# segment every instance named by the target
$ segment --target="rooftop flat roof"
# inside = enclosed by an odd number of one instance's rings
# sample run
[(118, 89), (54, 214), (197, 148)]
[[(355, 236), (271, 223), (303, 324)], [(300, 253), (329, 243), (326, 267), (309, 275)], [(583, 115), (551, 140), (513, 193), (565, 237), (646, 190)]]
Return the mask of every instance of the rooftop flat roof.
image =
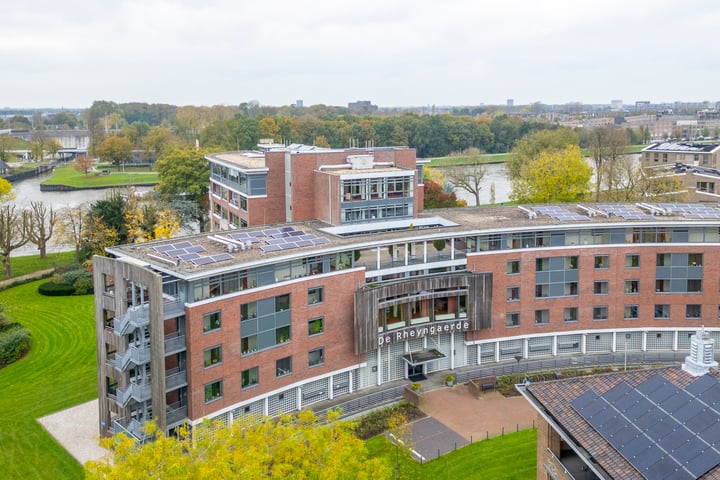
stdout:
[(678, 222), (691, 222), (716, 225), (720, 216), (720, 208), (715, 204), (658, 203), (643, 207), (631, 204), (605, 204), (477, 207), (427, 210), (415, 218), (351, 224), (335, 226), (318, 221), (303, 222), (239, 229), (109, 247), (107, 251), (118, 256), (129, 257), (186, 278), (202, 275), (211, 270), (235, 269), (240, 262), (249, 267), (284, 257), (305, 256), (314, 251), (321, 253), (370, 246), (408, 238), (432, 240), (462, 233), (477, 234), (529, 229), (562, 230), (574, 225), (579, 227), (600, 228), (622, 223), (628, 225), (666, 225)]
[(705, 144), (685, 142), (665, 142), (651, 145), (643, 149), (642, 151), (683, 153), (711, 153), (716, 151), (720, 146), (719, 144)]

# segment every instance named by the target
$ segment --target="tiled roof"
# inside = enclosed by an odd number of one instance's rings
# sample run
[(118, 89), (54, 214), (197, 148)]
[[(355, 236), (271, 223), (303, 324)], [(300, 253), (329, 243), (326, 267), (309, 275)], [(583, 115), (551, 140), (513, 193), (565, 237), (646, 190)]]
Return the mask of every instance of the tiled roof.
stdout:
[[(602, 395), (624, 381), (632, 387), (636, 387), (655, 375), (659, 374), (678, 387), (684, 389), (696, 379), (678, 367), (665, 367), (663, 368), (621, 372), (531, 384), (526, 387), (526, 392), (531, 395), (548, 416), (552, 418), (573, 441), (587, 451), (589, 456), (615, 480), (641, 480), (645, 478), (618, 452), (571, 406), (572, 402), (589, 390), (594, 390), (598, 395)], [(720, 479), (720, 464), (701, 477), (703, 479)], [(716, 376), (718, 371), (712, 371)]]

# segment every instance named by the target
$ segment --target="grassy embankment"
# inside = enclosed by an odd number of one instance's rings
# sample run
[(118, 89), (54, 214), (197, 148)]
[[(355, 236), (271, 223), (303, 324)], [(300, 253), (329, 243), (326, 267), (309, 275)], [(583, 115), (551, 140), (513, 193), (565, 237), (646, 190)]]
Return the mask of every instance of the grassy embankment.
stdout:
[(86, 174), (78, 171), (71, 165), (65, 165), (54, 169), (52, 177), (41, 184), (46, 185), (64, 185), (79, 188), (95, 188), (120, 187), (134, 185), (151, 185), (159, 182), (159, 174), (151, 171), (147, 171), (147, 168), (130, 170), (128, 167), (125, 172), (112, 170), (110, 174), (106, 174), (94, 171)]
[[(536, 475), (536, 429), (530, 429), (477, 442), (420, 465), (413, 460), (400, 458), (400, 478), (411, 478), (415, 480), (494, 479), (514, 479), (519, 480), (534, 479)], [(367, 441), (366, 445), (371, 456), (385, 456), (392, 465), (396, 464), (395, 447), (385, 436), (381, 435)]]
[[(75, 252), (63, 252), (59, 253), (48, 253), (44, 259), (40, 259), (39, 255), (24, 256), (16, 257), (11, 257), (11, 270), (12, 278), (19, 277), (31, 273), (70, 264), (74, 261), (75, 256)], [(7, 280), (5, 273), (4, 268), (0, 268), (0, 281)]]

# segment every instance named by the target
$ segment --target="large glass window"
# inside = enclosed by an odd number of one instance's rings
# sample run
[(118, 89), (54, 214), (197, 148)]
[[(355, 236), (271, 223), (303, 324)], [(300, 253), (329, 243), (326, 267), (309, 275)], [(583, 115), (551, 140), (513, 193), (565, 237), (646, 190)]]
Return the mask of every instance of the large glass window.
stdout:
[(640, 255), (636, 254), (627, 254), (625, 257), (625, 268), (639, 268), (640, 266)]
[(285, 343), (290, 341), (291, 337), (291, 332), (289, 324), (288, 326), (279, 327), (275, 330), (276, 336), (276, 344), (280, 344)]
[(258, 348), (257, 339), (257, 335), (251, 335), (241, 338), (241, 354), (244, 355), (254, 353)]
[(639, 306), (637, 305), (625, 305), (624, 310), (624, 319), (627, 320), (635, 320), (639, 318)]
[(686, 307), (686, 319), (690, 319), (697, 320), (702, 318), (702, 305), (698, 304), (687, 304)]
[(549, 310), (543, 309), (545, 310), (535, 310), (535, 324), (538, 325), (543, 324), (547, 324), (549, 323), (550, 315)]
[(518, 286), (513, 286), (511, 287), (507, 287), (506, 291), (507, 293), (507, 301), (519, 301), (520, 299), (520, 287)]
[(597, 269), (605, 269), (609, 268), (609, 256), (607, 255), (595, 255), (594, 260), (594, 268)]
[(511, 312), (506, 314), (506, 327), (518, 327), (520, 324), (520, 313), (518, 312)]
[(608, 306), (595, 306), (593, 309), (593, 320), (596, 321), (607, 320), (608, 318)]
[(208, 403), (223, 397), (222, 380), (217, 380), (204, 386), (204, 397), (205, 403)]
[(258, 384), (259, 380), (259, 371), (258, 367), (254, 367), (249, 369), (242, 371), (241, 376), (241, 388), (247, 388)]
[(659, 319), (670, 319), (670, 304), (656, 304), (654, 307), (654, 318)]
[(324, 348), (319, 348), (309, 351), (308, 356), (308, 363), (309, 367), (311, 367), (324, 364)]
[(219, 329), (221, 326), (221, 313), (222, 312), (218, 311), (203, 315), (203, 332), (207, 332)]
[(257, 302), (252, 302), (245, 304), (241, 304), (240, 309), (240, 320), (246, 320), (258, 317), (257, 316)]
[(608, 281), (595, 281), (593, 285), (593, 293), (596, 295), (607, 295), (608, 293)]
[(563, 318), (564, 322), (577, 322), (578, 320), (578, 308), (576, 307), (567, 307), (564, 309)]
[(285, 294), (275, 297), (275, 312), (281, 312), (290, 309), (290, 294)]
[(639, 292), (639, 280), (625, 280), (625, 283), (624, 290), (626, 294), (638, 294)]
[(312, 305), (324, 302), (323, 301), (323, 287), (315, 287), (317, 288), (312, 288), (308, 290), (308, 305)]
[(512, 260), (507, 262), (506, 269), (507, 274), (519, 274), (520, 272), (520, 261), (518, 260)]
[(222, 350), (221, 346), (216, 346), (204, 350), (204, 367), (206, 368), (218, 364), (222, 362)]

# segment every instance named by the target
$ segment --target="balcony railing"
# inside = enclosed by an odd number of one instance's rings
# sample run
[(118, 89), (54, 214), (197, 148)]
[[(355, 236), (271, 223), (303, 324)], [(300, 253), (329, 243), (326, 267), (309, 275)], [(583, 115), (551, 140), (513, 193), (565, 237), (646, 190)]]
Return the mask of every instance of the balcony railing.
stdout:
[(184, 332), (175, 332), (165, 336), (164, 340), (165, 354), (177, 353), (186, 349), (186, 337)]
[(166, 371), (166, 379), (165, 383), (166, 387), (166, 391), (170, 391), (183, 386), (187, 386), (187, 371), (176, 368)]
[(138, 402), (143, 402), (152, 399), (151, 383), (145, 383), (140, 384), (136, 383), (130, 383), (126, 389), (117, 389), (116, 401), (120, 407), (126, 407), (130, 400), (133, 399)]
[(185, 303), (184, 298), (180, 297), (175, 297), (165, 294), (163, 296), (163, 315), (165, 319), (179, 316), (185, 314)]
[(115, 368), (120, 371), (124, 371), (131, 363), (136, 366), (139, 366), (148, 363), (150, 360), (150, 353), (149, 344), (137, 346), (133, 345), (126, 351), (115, 355), (114, 364)]
[(113, 420), (113, 434), (124, 433), (138, 442), (143, 443), (151, 438), (145, 433), (144, 428), (145, 422), (140, 422), (134, 419), (129, 419), (122, 418)]
[(143, 305), (130, 307), (125, 314), (115, 317), (114, 322), (114, 330), (117, 335), (121, 336), (129, 333), (133, 330), (148, 325), (150, 317), (149, 312), (149, 304), (147, 303), (141, 304)]
[(170, 426), (181, 422), (187, 418), (187, 406), (179, 406), (178, 404), (174, 404), (167, 407), (166, 420), (166, 425)]

